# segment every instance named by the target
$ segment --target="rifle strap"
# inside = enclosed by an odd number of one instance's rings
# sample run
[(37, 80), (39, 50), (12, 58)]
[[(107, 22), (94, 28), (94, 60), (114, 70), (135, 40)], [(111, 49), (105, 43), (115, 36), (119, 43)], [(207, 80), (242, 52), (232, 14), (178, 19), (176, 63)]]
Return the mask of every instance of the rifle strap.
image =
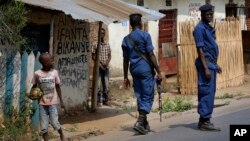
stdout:
[(148, 59), (145, 55), (138, 47), (133, 39), (132, 38), (130, 33), (128, 36), (128, 38), (130, 43), (138, 54), (152, 67), (154, 68), (154, 66), (152, 62), (150, 62), (152, 61)]

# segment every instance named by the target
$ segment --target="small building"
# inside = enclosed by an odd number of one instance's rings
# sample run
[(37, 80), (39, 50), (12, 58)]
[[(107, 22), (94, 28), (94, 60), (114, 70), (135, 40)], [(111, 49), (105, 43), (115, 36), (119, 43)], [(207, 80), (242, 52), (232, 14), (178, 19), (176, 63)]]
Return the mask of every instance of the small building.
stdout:
[(249, 39), (250, 35), (250, 0), (244, 0), (246, 1), (245, 6), (245, 11), (247, 12), (246, 15), (246, 21), (247, 29), (246, 29), (242, 31), (243, 45), (244, 61), (245, 66), (245, 70), (247, 74), (250, 74), (250, 43)]
[[(156, 20), (164, 16), (156, 11), (156, 14), (152, 14), (148, 9), (141, 9), (136, 6), (131, 6), (121, 1), (105, 1), (93, 0), (89, 1), (69, 0), (55, 0), (51, 1), (37, 0), (16, 0), (24, 2), (29, 10), (29, 13), (27, 14), (28, 22), (27, 26), (22, 30), (22, 35), (27, 38), (27, 44), (23, 45), (20, 50), (15, 47), (13, 54), (21, 53), (16, 60), (20, 62), (25, 53), (31, 54), (32, 59), (27, 58), (25, 63), (28, 69), (26, 72), (29, 76), (21, 78), (20, 68), (17, 68), (19, 74), (11, 73), (10, 76), (6, 76), (4, 71), (2, 76), (1, 76), (3, 83), (0, 88), (1, 91), (0, 95), (0, 99), (4, 98), (7, 91), (9, 91), (9, 95), (13, 95), (13, 88), (18, 97), (20, 92), (20, 87), (25, 87), (25, 93), (29, 92), (32, 85), (31, 80), (33, 76), (35, 65), (34, 60), (38, 58), (38, 52), (43, 53), (48, 52), (54, 55), (55, 67), (59, 72), (62, 84), (61, 87), (63, 95), (63, 98), (66, 108), (72, 110), (81, 108), (86, 108), (90, 92), (88, 87), (91, 87), (89, 76), (93, 74), (90, 63), (93, 63), (90, 58), (90, 49), (91, 43), (97, 40), (99, 25), (105, 24), (104, 27), (111, 23), (114, 21), (123, 21), (128, 20), (130, 13), (141, 13), (144, 21), (152, 20)], [(0, 46), (0, 50), (4, 55), (1, 54), (1, 62), (7, 61), (8, 55), (4, 48), (11, 46), (3, 39), (1, 39)], [(11, 86), (11, 91), (8, 90), (7, 84), (3, 81), (9, 78), (7, 77), (11, 77), (10, 86), (13, 83), (20, 82), (18, 84), (19, 89), (16, 89)], [(13, 102), (11, 99), (8, 106), (18, 105), (18, 100)], [(3, 111), (2, 106), (0, 106), (0, 115)], [(12, 61), (11, 66), (16, 66)], [(2, 101), (3, 106), (7, 102)], [(2, 69), (5, 70), (4, 65)], [(31, 60), (33, 61), (29, 64)], [(16, 81), (18, 76), (18, 81)], [(22, 82), (25, 84), (20, 84)]]
[(177, 62), (176, 45), (180, 44), (179, 29), (179, 23), (188, 20), (200, 20), (200, 14), (199, 7), (206, 3), (210, 3), (215, 6), (215, 14), (214, 18), (216, 23), (216, 21), (224, 20), (228, 17), (232, 17), (232, 16), (241, 18), (242, 24), (242, 30), (246, 29), (245, 19), (247, 14), (246, 14), (244, 9), (245, 5), (245, 0), (160, 0), (155, 1), (149, 0), (123, 0), (123, 1), (134, 4), (139, 4), (143, 6), (165, 14), (165, 17), (159, 20), (159, 23), (154, 23), (153, 26), (155, 27), (159, 26), (159, 30), (155, 29), (149, 31), (155, 41), (154, 42), (155, 47), (157, 52), (159, 52), (158, 55), (159, 60), (162, 71), (166, 74), (177, 74)]

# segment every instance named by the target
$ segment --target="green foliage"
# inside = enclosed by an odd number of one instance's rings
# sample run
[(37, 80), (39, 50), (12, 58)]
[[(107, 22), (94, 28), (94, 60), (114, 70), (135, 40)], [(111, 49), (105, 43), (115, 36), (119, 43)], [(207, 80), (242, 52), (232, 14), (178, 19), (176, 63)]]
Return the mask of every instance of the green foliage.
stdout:
[(217, 96), (216, 99), (224, 99), (233, 98), (235, 96), (232, 94), (226, 93), (221, 96)]
[(162, 110), (164, 114), (166, 112), (171, 112), (174, 108), (174, 104), (168, 99), (166, 101), (165, 99), (162, 106)]
[(38, 135), (35, 136), (34, 131), (34, 133), (29, 131), (31, 130), (30, 126), (31, 122), (30, 118), (31, 112), (31, 105), (28, 101), (28, 99), (25, 100), (26, 104), (25, 107), (20, 110), (19, 112), (15, 109), (14, 109), (11, 117), (6, 117), (3, 124), (4, 124), (5, 127), (4, 128), (0, 128), (0, 140), (9, 141), (21, 141), (23, 140), (30, 141), (37, 137)]
[(133, 106), (124, 105), (126, 106), (122, 106), (122, 109), (126, 111), (129, 111), (134, 110), (138, 107), (131, 105)]
[(22, 136), (24, 133), (26, 127), (22, 125), (25, 125), (23, 121), (23, 119), (19, 118), (21, 119), (17, 120), (14, 124), (12, 121), (8, 120), (6, 120), (4, 124), (5, 124), (5, 128), (0, 129), (0, 135), (3, 140), (19, 140)]
[(27, 20), (25, 14), (27, 14), (27, 11), (23, 3), (11, 0), (11, 1), (5, 3), (1, 5), (0, 6), (0, 39), (7, 43), (5, 44), (20, 46), (20, 45), (25, 43), (25, 38), (21, 36), (20, 31), (26, 26)]
[[(193, 104), (189, 99), (182, 97), (177, 97), (173, 100), (170, 100), (169, 98), (163, 101), (162, 107), (162, 111), (163, 113), (170, 112), (181, 112), (186, 111), (192, 109), (193, 105)], [(153, 111), (153, 112), (157, 112), (160, 110), (158, 109), (154, 110)]]
[(228, 99), (233, 98), (239, 96), (243, 96), (244, 94), (240, 92), (236, 94), (233, 94), (225, 93), (221, 96), (216, 96), (215, 99)]
[(77, 124), (72, 124), (71, 127), (66, 129), (67, 131), (72, 132), (76, 132), (78, 129)]
[(190, 101), (186, 101), (184, 98), (180, 97), (181, 98), (175, 98), (174, 101), (174, 107), (173, 111), (180, 112), (186, 111), (191, 109), (193, 106), (193, 105)]
[(53, 133), (55, 132), (48, 132), (49, 139), (53, 139), (58, 138), (58, 135), (56, 134)]

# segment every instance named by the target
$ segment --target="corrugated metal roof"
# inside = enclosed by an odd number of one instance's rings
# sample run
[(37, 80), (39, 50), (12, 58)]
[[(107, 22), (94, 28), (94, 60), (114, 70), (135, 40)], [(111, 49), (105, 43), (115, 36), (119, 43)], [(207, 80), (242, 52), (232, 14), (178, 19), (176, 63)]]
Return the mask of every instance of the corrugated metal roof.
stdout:
[(120, 0), (15, 0), (17, 1), (21, 1), (25, 3), (30, 5), (37, 6), (52, 10), (56, 10), (61, 11), (68, 15), (70, 15), (75, 19), (86, 20), (90, 22), (101, 21), (105, 23), (106, 24), (112, 23), (113, 21), (122, 20), (128, 20), (130, 14), (135, 13), (140, 13), (143, 15), (142, 19), (143, 21), (156, 20), (161, 18), (165, 15), (158, 12), (154, 11), (138, 6), (126, 3)]

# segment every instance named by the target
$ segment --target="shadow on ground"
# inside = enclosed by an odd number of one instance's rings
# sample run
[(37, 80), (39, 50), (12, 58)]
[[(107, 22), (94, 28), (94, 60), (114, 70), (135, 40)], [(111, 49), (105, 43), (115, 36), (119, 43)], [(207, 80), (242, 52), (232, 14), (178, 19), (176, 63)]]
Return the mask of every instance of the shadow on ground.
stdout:
[(98, 107), (96, 111), (94, 112), (90, 112), (86, 110), (75, 112), (74, 112), (70, 114), (66, 114), (60, 117), (60, 120), (61, 124), (73, 124), (85, 122), (90, 121), (94, 121), (96, 120), (108, 118), (121, 115), (126, 114), (130, 115), (132, 117), (136, 117), (130, 112), (134, 112), (133, 110), (123, 111), (125, 110), (114, 106), (101, 106), (103, 107)]

